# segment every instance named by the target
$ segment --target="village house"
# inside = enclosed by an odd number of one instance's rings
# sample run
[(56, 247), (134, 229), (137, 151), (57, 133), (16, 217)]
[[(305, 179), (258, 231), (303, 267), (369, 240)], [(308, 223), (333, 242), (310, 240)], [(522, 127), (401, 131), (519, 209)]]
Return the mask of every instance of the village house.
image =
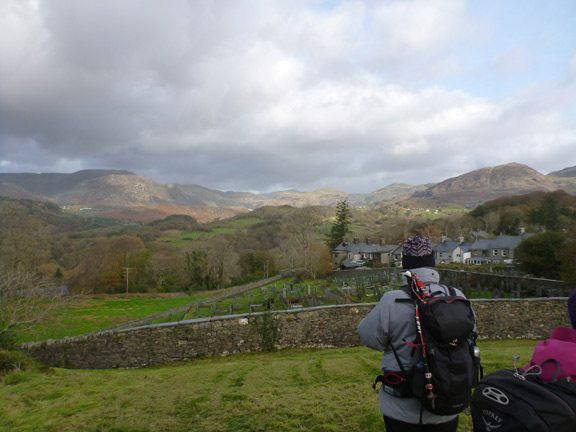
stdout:
[(377, 243), (371, 243), (367, 238), (365, 242), (359, 242), (359, 238), (354, 238), (353, 242), (344, 241), (332, 251), (332, 266), (344, 269), (352, 269), (360, 267), (369, 262), (381, 266), (390, 266), (398, 264), (401, 259), (401, 252), (402, 246), (385, 244), (383, 238)]
[(471, 256), (470, 249), (473, 243), (471, 242), (464, 242), (464, 236), (459, 236), (457, 242), (445, 236), (442, 236), (441, 242), (433, 245), (435, 261), (436, 265), (454, 263), (465, 263)]
[(517, 236), (501, 235), (494, 239), (478, 239), (470, 246), (471, 257), (466, 261), (470, 264), (487, 264), (508, 263), (512, 263), (515, 257), (515, 250), (523, 239), (531, 236), (533, 234), (523, 233)]
[[(454, 263), (477, 264), (512, 263), (515, 257), (515, 250), (522, 240), (532, 235), (523, 233), (517, 236), (501, 235), (495, 239), (478, 238), (473, 242), (465, 242), (463, 236), (458, 237), (457, 242), (443, 235), (441, 242), (433, 244), (434, 256), (436, 265)], [(335, 248), (332, 252), (332, 266), (342, 269), (354, 269), (362, 267), (367, 263), (377, 266), (401, 266), (403, 245), (386, 244), (382, 238), (378, 243), (371, 242), (367, 238), (365, 242), (360, 242), (357, 237), (351, 242), (346, 240)]]

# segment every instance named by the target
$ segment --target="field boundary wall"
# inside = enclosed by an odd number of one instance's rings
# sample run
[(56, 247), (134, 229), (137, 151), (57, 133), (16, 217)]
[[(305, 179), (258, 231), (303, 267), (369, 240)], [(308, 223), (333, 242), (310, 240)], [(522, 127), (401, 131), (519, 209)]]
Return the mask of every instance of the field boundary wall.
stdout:
[[(501, 298), (505, 297), (522, 298), (561, 297), (568, 296), (576, 287), (564, 285), (563, 281), (498, 273), (482, 273), (465, 270), (456, 270), (436, 268), (440, 276), (440, 281), (444, 284), (458, 288), (468, 296), (473, 290), (482, 298)], [(400, 280), (402, 269), (393, 267), (384, 267), (386, 268), (340, 271), (331, 271), (328, 278), (345, 281), (349, 284), (360, 283), (369, 276), (375, 277), (386, 275), (383, 279), (394, 282)]]
[(256, 281), (229, 289), (219, 294), (204, 300), (199, 300), (186, 305), (175, 308), (139, 319), (127, 322), (105, 329), (91, 332), (90, 335), (105, 333), (112, 331), (118, 331), (147, 325), (159, 320), (183, 313), (186, 313), (193, 308), (201, 304), (208, 304), (217, 303), (222, 300), (240, 295), (246, 292), (264, 285), (270, 284), (282, 279), (285, 276), (279, 275), (267, 279)]
[[(170, 323), (148, 325), (122, 330), (113, 330), (71, 338), (22, 345), (32, 356), (48, 365), (56, 367), (93, 369), (120, 368), (139, 368), (203, 357), (224, 356), (236, 353), (261, 351), (272, 348), (280, 349), (313, 347), (320, 348), (341, 348), (361, 345), (357, 332), (357, 324), (374, 307), (374, 303), (317, 307), (294, 310), (223, 316)], [(471, 300), (477, 317), (477, 327), (480, 339), (546, 339), (555, 326), (570, 326), (567, 310), (567, 297), (557, 298)]]

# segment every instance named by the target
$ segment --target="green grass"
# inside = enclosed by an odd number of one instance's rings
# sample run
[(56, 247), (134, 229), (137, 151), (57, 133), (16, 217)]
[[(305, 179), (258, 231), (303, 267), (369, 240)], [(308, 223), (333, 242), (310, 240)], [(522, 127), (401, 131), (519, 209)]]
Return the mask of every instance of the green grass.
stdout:
[(167, 230), (163, 232), (163, 236), (156, 239), (156, 242), (164, 243), (168, 243), (173, 246), (180, 247), (191, 244), (189, 242), (201, 238), (211, 238), (225, 234), (235, 234), (238, 230), (242, 231), (252, 225), (263, 222), (261, 219), (251, 218), (247, 219), (233, 220), (225, 222), (225, 226), (214, 228), (210, 231), (199, 231), (185, 232), (177, 230)]
[(21, 342), (35, 341), (76, 336), (111, 327), (126, 322), (142, 318), (192, 303), (202, 298), (206, 298), (207, 294), (191, 297), (159, 298), (148, 298), (132, 297), (128, 298), (105, 296), (101, 298), (89, 298), (81, 299), (67, 307), (56, 312), (53, 319), (38, 327), (33, 332), (22, 335)]
[[(371, 387), (374, 377), (378, 374), (381, 354), (364, 347), (345, 349), (306, 349), (236, 355), (225, 358), (202, 359), (177, 364), (138, 370), (75, 370), (53, 369), (51, 373), (32, 372), (10, 373), (0, 385), (0, 431), (43, 432), (70, 431), (107, 432), (262, 431), (353, 431), (380, 432), (385, 429), (378, 408), (378, 397)], [(512, 355), (519, 354), (524, 361), (528, 361), (537, 341), (480, 341), (486, 373), (502, 368), (510, 368)], [(472, 432), (471, 419), (462, 413), (459, 432)]]
[(261, 223), (265, 220), (261, 219), (255, 218), (245, 218), (247, 219), (243, 219), (233, 220), (227, 221), (227, 225), (229, 225), (235, 228), (245, 228), (249, 226)]

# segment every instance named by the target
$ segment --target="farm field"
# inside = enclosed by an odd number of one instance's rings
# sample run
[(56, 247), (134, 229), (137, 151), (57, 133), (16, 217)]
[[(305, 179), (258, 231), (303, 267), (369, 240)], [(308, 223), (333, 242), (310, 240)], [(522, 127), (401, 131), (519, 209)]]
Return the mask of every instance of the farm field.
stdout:
[(107, 328), (126, 322), (142, 318), (189, 304), (208, 297), (214, 294), (201, 293), (195, 296), (176, 297), (172, 298), (142, 297), (108, 296), (104, 295), (84, 298), (80, 299), (64, 309), (56, 311), (53, 319), (36, 329), (31, 333), (24, 334), (21, 338), (21, 342), (37, 341), (51, 339), (58, 339), (80, 335)]
[[(60, 431), (113, 432), (264, 431), (352, 431), (381, 432), (384, 428), (377, 404), (377, 395), (371, 387), (374, 377), (379, 373), (380, 353), (363, 347), (344, 349), (297, 349), (272, 352), (243, 354), (220, 358), (203, 359), (139, 370), (74, 370), (58, 369), (9, 372), (0, 383), (0, 432), (53, 432)], [(528, 361), (537, 341), (523, 340), (479, 341), (485, 373), (512, 366), (512, 357), (518, 353), (521, 362)], [(461, 414), (458, 432), (472, 432), (471, 417)]]
[[(351, 281), (308, 281), (300, 283), (293, 283), (293, 278), (287, 278), (275, 283), (248, 291), (242, 294), (218, 301), (205, 301), (227, 290), (200, 292), (192, 296), (182, 296), (170, 298), (153, 295), (147, 296), (102, 295), (83, 298), (66, 307), (55, 312), (53, 319), (21, 337), (20, 342), (39, 341), (77, 336), (111, 327), (173, 309), (186, 305), (191, 305), (190, 312), (186, 315), (183, 311), (168, 318), (159, 319), (156, 323), (234, 314), (252, 313), (267, 310), (283, 310), (294, 308), (309, 307), (345, 303), (346, 291), (342, 285), (354, 283)], [(351, 302), (370, 302), (377, 301), (383, 292), (382, 285), (386, 283), (396, 283), (377, 277), (362, 278), (363, 283), (359, 289), (349, 290)]]
[[(167, 322), (227, 315), (252, 313), (268, 310), (282, 310), (341, 304), (345, 303), (348, 297), (351, 303), (364, 303), (377, 302), (386, 290), (398, 288), (399, 281), (389, 275), (367, 275), (359, 273), (347, 278), (337, 278), (329, 280), (306, 281), (295, 283), (293, 278), (288, 278), (227, 298), (211, 301), (211, 298), (228, 290), (200, 292), (192, 296), (182, 296), (171, 298), (155, 295), (145, 296), (103, 295), (83, 298), (77, 302), (56, 312), (52, 320), (33, 332), (23, 335), (21, 342), (39, 341), (77, 336), (150, 316), (186, 305), (190, 306), (188, 313), (180, 312), (152, 323)], [(468, 298), (481, 298), (480, 294), (474, 290), (468, 294)]]
[(239, 231), (245, 231), (250, 226), (263, 222), (263, 219), (251, 218), (242, 218), (244, 219), (230, 220), (225, 222), (224, 226), (216, 227), (206, 231), (197, 230), (190, 232), (186, 232), (174, 229), (164, 231), (162, 236), (156, 239), (156, 242), (164, 243), (168, 243), (176, 247), (180, 247), (185, 246), (191, 242), (200, 238), (212, 238), (224, 234), (229, 234), (233, 235)]

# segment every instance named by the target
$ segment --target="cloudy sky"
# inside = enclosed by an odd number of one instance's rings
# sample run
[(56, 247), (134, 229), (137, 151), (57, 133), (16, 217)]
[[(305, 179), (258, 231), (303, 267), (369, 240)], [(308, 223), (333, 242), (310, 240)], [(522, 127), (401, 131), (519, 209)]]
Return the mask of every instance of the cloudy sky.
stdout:
[(576, 164), (576, 3), (572, 0), (358, 0), (352, 1), (274, 0), (0, 0), (0, 172), (73, 172), (87, 168), (126, 169), (164, 183), (197, 184), (214, 189), (266, 192), (291, 188), (307, 191), (330, 186), (349, 192), (370, 192), (396, 182), (416, 184), (435, 182), (484, 167), (519, 161), (545, 174)]

